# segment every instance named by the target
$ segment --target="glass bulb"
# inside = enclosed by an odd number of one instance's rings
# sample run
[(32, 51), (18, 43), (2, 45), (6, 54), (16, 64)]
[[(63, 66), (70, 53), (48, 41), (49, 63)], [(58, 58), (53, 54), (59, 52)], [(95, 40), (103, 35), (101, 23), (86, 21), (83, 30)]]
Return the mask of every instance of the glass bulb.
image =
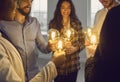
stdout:
[(53, 40), (57, 39), (60, 35), (59, 31), (55, 29), (50, 29), (48, 32), (48, 38), (49, 40)]

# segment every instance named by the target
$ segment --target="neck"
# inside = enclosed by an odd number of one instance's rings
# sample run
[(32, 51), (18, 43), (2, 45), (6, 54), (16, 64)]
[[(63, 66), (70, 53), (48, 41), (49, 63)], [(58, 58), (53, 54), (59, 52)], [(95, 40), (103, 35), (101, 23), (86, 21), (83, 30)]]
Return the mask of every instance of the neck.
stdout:
[(26, 17), (23, 15), (18, 11), (17, 11), (15, 19), (22, 24), (25, 22)]
[(68, 16), (67, 18), (63, 18), (63, 24), (64, 26), (68, 26), (70, 19)]

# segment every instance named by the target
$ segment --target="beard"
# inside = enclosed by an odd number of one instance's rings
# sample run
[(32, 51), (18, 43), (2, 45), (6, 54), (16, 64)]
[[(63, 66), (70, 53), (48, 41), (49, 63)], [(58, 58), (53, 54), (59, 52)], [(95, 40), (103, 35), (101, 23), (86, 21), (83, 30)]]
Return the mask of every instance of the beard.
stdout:
[(23, 15), (26, 17), (28, 17), (31, 11), (31, 7), (29, 11), (30, 12), (25, 12), (24, 9), (28, 7), (27, 6), (23, 8), (18, 8), (18, 11)]

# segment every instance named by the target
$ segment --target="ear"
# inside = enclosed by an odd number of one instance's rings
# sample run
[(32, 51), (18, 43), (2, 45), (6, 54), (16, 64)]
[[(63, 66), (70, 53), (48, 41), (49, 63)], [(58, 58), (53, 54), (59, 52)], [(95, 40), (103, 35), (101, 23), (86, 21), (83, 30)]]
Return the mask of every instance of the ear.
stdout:
[(17, 9), (18, 9), (20, 4), (20, 0), (18, 0), (17, 3)]

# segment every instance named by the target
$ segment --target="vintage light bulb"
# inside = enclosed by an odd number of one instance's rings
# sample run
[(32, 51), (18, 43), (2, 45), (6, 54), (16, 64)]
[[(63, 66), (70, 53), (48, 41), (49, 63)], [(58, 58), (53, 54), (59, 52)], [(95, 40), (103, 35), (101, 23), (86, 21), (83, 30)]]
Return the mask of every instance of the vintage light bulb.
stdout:
[(74, 33), (74, 29), (72, 28), (66, 28), (65, 30), (64, 28), (63, 35), (64, 33), (64, 38), (66, 38), (66, 40), (70, 41), (71, 39), (72, 37), (73, 39)]
[(92, 31), (89, 27), (87, 30), (88, 37), (89, 35), (89, 38), (92, 34)]
[(94, 45), (97, 43), (97, 39), (95, 34), (92, 34), (90, 40), (91, 44)]
[(55, 34), (54, 30), (51, 34), (51, 39), (54, 40), (56, 35)]
[(58, 38), (60, 34), (59, 35), (59, 31), (55, 29), (50, 29), (48, 32), (48, 39), (50, 40), (54, 40)]
[(67, 31), (67, 38), (70, 38), (71, 34), (71, 30), (69, 28)]
[(57, 47), (60, 51), (63, 47), (63, 43), (62, 40), (58, 40), (58, 47)]
[(64, 46), (64, 39), (61, 37), (60, 36), (57, 40), (56, 49), (56, 51), (55, 51), (53, 56), (56, 57), (60, 55), (65, 55)]
[(62, 51), (64, 48), (64, 39), (61, 37), (60, 36), (57, 40), (57, 45), (56, 46), (58, 51)]

